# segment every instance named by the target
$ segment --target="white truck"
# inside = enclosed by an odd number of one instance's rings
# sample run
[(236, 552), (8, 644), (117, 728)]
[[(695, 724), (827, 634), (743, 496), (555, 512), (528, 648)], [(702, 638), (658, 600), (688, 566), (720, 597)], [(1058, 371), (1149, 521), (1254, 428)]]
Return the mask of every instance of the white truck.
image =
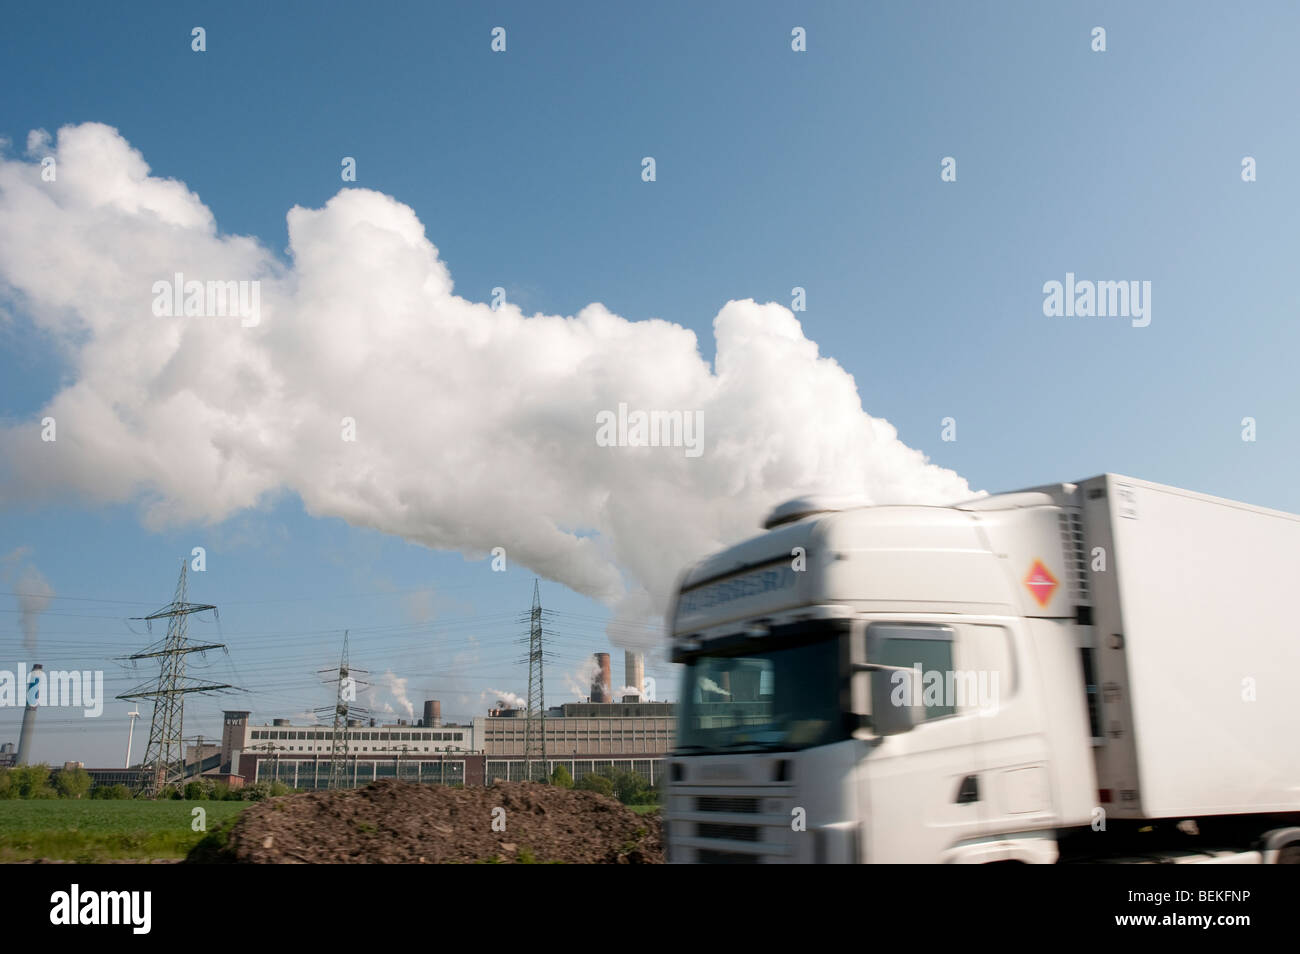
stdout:
[(764, 524), (768, 531), (702, 561), (684, 573), (669, 621), (672, 659), (683, 664), (676, 745), (668, 766), (666, 841), (671, 863), (896, 862), (953, 863), (1104, 861), (1300, 863), (1300, 629), (1291, 599), (1300, 587), (1300, 517), (1107, 473), (1087, 480), (989, 496), (945, 507), (856, 505), (808, 497), (778, 507)]

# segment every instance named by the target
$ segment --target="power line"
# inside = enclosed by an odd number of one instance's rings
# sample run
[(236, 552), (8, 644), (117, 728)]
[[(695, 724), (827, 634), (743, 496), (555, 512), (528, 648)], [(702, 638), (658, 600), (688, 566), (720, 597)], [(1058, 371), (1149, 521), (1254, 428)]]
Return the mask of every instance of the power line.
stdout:
[[(340, 664), (337, 671), (335, 701), (332, 708), (333, 726), (331, 745), (331, 763), (328, 787), (332, 789), (348, 787), (346, 773), (348, 750), (348, 729), (352, 704), (356, 699), (356, 689), (359, 685), (351, 673), (364, 671), (351, 669), (349, 662), (348, 633), (345, 629)], [(357, 713), (363, 716), (369, 713), (365, 709), (356, 708)], [(320, 714), (329, 710), (315, 710)]]
[(532, 607), (529, 616), (530, 628), (528, 638), (528, 688), (525, 733), (525, 779), (532, 782), (538, 768), (544, 777), (547, 766), (545, 728), (544, 669), (545, 652), (543, 646), (543, 611), (540, 603), (539, 584), (535, 578)]
[(228, 685), (210, 684), (186, 684), (185, 663), (188, 654), (213, 649), (226, 649), (222, 644), (190, 645), (187, 636), (187, 624), (189, 615), (216, 609), (214, 605), (187, 602), (187, 563), (182, 559), (181, 570), (173, 602), (152, 614), (141, 618), (151, 627), (153, 620), (168, 618), (168, 633), (160, 648), (152, 647), (126, 658), (130, 660), (155, 659), (160, 660), (160, 674), (155, 689), (145, 689), (145, 685), (116, 697), (121, 700), (153, 698), (154, 709), (145, 757), (141, 764), (146, 771), (142, 773), (141, 784), (146, 794), (155, 794), (166, 785), (183, 780), (185, 769), (183, 730), (184, 698), (186, 694), (235, 688)]

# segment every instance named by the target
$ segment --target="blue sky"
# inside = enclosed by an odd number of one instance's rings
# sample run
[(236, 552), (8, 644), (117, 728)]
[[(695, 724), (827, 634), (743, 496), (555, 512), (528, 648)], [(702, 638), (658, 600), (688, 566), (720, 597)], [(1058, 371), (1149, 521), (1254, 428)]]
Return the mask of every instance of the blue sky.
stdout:
[[(661, 318), (693, 330), (705, 361), (714, 360), (713, 318), (730, 298), (790, 304), (792, 286), (808, 290), (803, 332), (854, 377), (864, 410), (895, 425), (903, 442), (991, 492), (1115, 471), (1297, 513), (1297, 286), (1293, 276), (1300, 139), (1291, 92), (1300, 87), (1300, 11), (1292, 4), (1252, 4), (1249, 14), (1214, 4), (605, 4), (384, 4), (378, 9), (306, 4), (132, 5), (128, 12), (59, 3), (11, 8), (0, 44), (0, 133), (20, 156), (29, 130), (98, 121), (117, 129), (159, 177), (181, 180), (211, 209), (222, 235), (252, 235), (285, 263), (290, 207), (320, 208), (341, 189), (339, 157), (357, 158), (358, 186), (388, 194), (415, 211), (465, 299), (485, 303), (497, 285), (527, 314), (573, 315), (593, 301), (632, 321)], [(232, 646), (204, 674), (254, 691), (187, 706), (187, 734), (218, 734), (220, 707), (251, 708), (259, 721), (327, 704), (313, 673), (337, 660), (341, 630), (351, 628), (355, 664), (407, 677), (410, 700), (439, 697), (449, 718), (474, 716), (487, 689), (525, 690), (519, 637), (535, 574), (515, 564), (507, 573), (334, 517), (311, 517), (291, 489), (216, 523), (147, 528), (138, 499), (106, 505), (72, 495), (42, 500), (0, 496), (0, 557), (20, 549), (58, 595), (41, 617), (36, 657), (23, 650), (14, 581), (0, 583), (0, 659), (107, 669), (111, 696), (134, 681), (105, 660), (145, 645), (123, 620), (168, 602), (182, 556), (203, 545), (209, 568), (191, 579), (192, 598), (221, 605), (221, 623), (195, 622), (194, 633)], [(74, 374), (66, 350), (6, 295), (0, 329), (0, 416), (10, 427), (32, 421)], [(1066, 276), (1152, 282), (1152, 322), (1044, 317), (1042, 284)], [(562, 674), (607, 644), (602, 603), (544, 581), (543, 604), (557, 610), (553, 701), (569, 698)], [(49, 714), (36, 757), (115, 763), (125, 742), (124, 705), (113, 701), (100, 721)], [(0, 709), (0, 741), (16, 739), (18, 712)], [(791, 27), (807, 28), (807, 53), (790, 51)], [(939, 181), (943, 156), (957, 158), (957, 182)], [(492, 27), (507, 28), (507, 52), (489, 50)], [(190, 51), (192, 26), (206, 27), (207, 52)], [(1241, 181), (1242, 157), (1257, 158), (1258, 182)], [(656, 157), (657, 182), (641, 181), (641, 157)], [(1093, 26), (1107, 29), (1106, 53), (1089, 48)], [(1241, 419), (1256, 418), (1258, 440), (1241, 441)], [(941, 418), (957, 419), (957, 441), (941, 440)], [(771, 389), (800, 389), (798, 375), (770, 380)]]

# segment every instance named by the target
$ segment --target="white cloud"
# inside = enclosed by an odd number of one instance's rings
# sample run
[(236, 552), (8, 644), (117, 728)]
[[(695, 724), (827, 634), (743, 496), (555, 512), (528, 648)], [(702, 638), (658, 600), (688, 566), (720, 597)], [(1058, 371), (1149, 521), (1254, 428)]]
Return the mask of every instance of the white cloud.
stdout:
[[(69, 355), (70, 380), (33, 419), (0, 428), (0, 495), (12, 500), (64, 493), (99, 502), (139, 501), (147, 526), (220, 521), (282, 490), (299, 494), (309, 511), (479, 558), (504, 545), (511, 562), (614, 606), (621, 617), (643, 619), (663, 611), (674, 578), (686, 562), (755, 531), (760, 518), (775, 502), (816, 489), (855, 491), (876, 500), (939, 502), (970, 495), (966, 482), (900, 442), (892, 425), (863, 412), (853, 378), (808, 340), (795, 316), (780, 304), (728, 301), (712, 322), (717, 349), (713, 368), (702, 357), (693, 331), (662, 320), (630, 322), (593, 303), (572, 317), (522, 314), (513, 304), (496, 311), (453, 294), (449, 271), (412, 210), (386, 194), (346, 188), (320, 208), (289, 211), (289, 267), (253, 239), (220, 235), (211, 211), (183, 183), (152, 177), (143, 158), (110, 126), (87, 124), (58, 130), (58, 181), (43, 183), (37, 163), (0, 159), (0, 285)], [(261, 280), (261, 323), (243, 328), (238, 319), (158, 318), (151, 313), (152, 284), (180, 272), (199, 281)], [(595, 440), (595, 415), (624, 402), (634, 409), (702, 411), (705, 453), (691, 460), (678, 448), (600, 447)], [(41, 443), (39, 419), (56, 417), (58, 441)], [(356, 443), (339, 439), (343, 417), (356, 418)]]
[(29, 157), (41, 158), (49, 148), (52, 142), (50, 135), (45, 129), (36, 129), (29, 131), (26, 143), (26, 152)]

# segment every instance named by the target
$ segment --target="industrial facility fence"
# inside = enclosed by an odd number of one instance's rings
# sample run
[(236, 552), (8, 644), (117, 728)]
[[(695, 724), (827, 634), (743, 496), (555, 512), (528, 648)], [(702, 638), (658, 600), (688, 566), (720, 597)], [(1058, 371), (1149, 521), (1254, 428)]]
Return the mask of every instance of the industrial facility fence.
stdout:
[[(565, 766), (575, 782), (584, 776), (606, 768), (634, 772), (644, 778), (651, 785), (655, 784), (662, 770), (662, 759), (569, 759), (548, 759), (546, 773), (548, 778), (559, 764)], [(487, 759), (485, 771), (486, 780), (521, 781), (526, 778), (527, 762), (522, 759)]]

